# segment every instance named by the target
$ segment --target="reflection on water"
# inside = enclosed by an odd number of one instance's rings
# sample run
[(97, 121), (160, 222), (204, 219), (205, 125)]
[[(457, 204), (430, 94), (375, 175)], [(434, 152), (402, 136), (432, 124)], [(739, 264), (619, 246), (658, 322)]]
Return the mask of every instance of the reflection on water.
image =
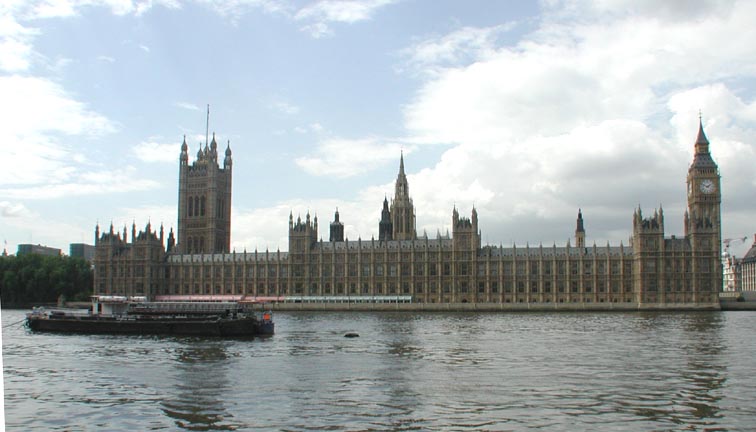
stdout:
[(195, 339), (187, 339), (184, 346), (175, 349), (177, 363), (173, 371), (174, 375), (171, 381), (175, 383), (175, 396), (161, 400), (162, 409), (166, 416), (175, 420), (175, 425), (183, 429), (199, 431), (220, 430), (237, 430), (241, 425), (232, 421), (234, 416), (225, 409), (225, 400), (232, 399), (234, 385), (228, 381), (227, 371), (234, 369), (222, 341)]
[[(409, 313), (278, 313), (276, 335), (271, 338), (243, 340), (157, 337), (130, 337), (32, 334), (19, 327), (3, 328), (3, 350), (7, 430), (239, 430), (391, 430), (464, 429), (503, 430), (539, 429), (576, 430), (683, 430), (750, 429), (756, 422), (756, 411), (751, 398), (756, 393), (755, 346), (750, 342), (756, 329), (756, 313), (654, 313), (415, 314)], [(22, 311), (3, 311), (3, 324), (20, 319)], [(343, 338), (346, 332), (359, 332), (360, 338)]]

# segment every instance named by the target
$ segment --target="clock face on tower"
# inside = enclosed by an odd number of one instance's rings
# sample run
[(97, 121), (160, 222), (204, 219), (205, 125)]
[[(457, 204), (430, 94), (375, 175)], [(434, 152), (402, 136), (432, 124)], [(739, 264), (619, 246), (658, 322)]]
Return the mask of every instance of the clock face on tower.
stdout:
[(711, 179), (706, 179), (701, 181), (700, 185), (700, 189), (702, 193), (709, 194), (715, 192), (716, 188), (714, 183)]

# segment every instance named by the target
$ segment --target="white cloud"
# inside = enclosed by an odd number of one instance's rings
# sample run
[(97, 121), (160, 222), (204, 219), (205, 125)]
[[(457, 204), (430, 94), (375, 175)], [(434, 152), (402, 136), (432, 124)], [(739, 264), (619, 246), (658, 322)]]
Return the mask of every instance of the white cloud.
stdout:
[(322, 0), (299, 10), (294, 16), (294, 20), (309, 23), (302, 27), (302, 30), (310, 33), (313, 37), (318, 38), (331, 35), (332, 31), (328, 25), (332, 23), (344, 23), (351, 24), (357, 22), (371, 19), (373, 15), (381, 8), (396, 2), (396, 0)]
[(158, 5), (170, 9), (177, 9), (181, 7), (181, 2), (178, 0), (43, 0), (37, 1), (29, 2), (29, 8), (28, 15), (35, 18), (55, 18), (75, 16), (78, 15), (80, 9), (85, 6), (99, 6), (109, 8), (112, 13), (117, 16), (132, 15), (138, 16), (143, 14)]
[(173, 104), (177, 107), (189, 110), (198, 111), (201, 109), (195, 104), (186, 102), (177, 102)]
[[(0, 6), (0, 70), (11, 73), (28, 71), (35, 57), (43, 58), (35, 53), (33, 47), (34, 38), (40, 33), (39, 29), (30, 26), (26, 23), (51, 18), (64, 18), (78, 15), (80, 9), (87, 6), (100, 6), (109, 8), (114, 15), (141, 15), (156, 5), (172, 9), (181, 8), (178, 0), (66, 0), (43, 0), (37, 1), (15, 0), (5, 0)], [(102, 56), (98, 58), (106, 61), (111, 58)], [(149, 47), (142, 45), (141, 48), (149, 52)]]
[(177, 162), (179, 151), (179, 145), (174, 143), (161, 143), (150, 140), (139, 143), (132, 149), (137, 158), (145, 162), (151, 163), (156, 162)]
[(329, 138), (319, 143), (316, 155), (301, 157), (296, 159), (296, 164), (310, 174), (320, 176), (334, 176), (344, 178), (366, 172), (391, 160), (396, 160), (402, 148), (401, 144), (375, 138), (357, 139)]
[[(281, 202), (267, 208), (241, 209), (234, 208), (232, 212), (232, 248), (238, 252), (252, 252), (256, 249), (260, 252), (281, 250), (288, 251), (288, 225), (290, 213), (296, 222), (298, 217), (305, 221), (308, 211), (313, 219), (318, 217), (318, 239), (329, 240), (329, 225), (337, 208), (340, 214), (340, 221), (345, 224), (345, 238), (351, 241), (363, 240), (368, 241), (378, 233), (378, 225), (383, 197), (373, 194), (362, 194), (353, 200), (315, 199), (306, 200), (296, 199)], [(449, 221), (451, 218), (451, 209), (449, 209)], [(432, 233), (435, 237), (435, 228)]]
[(403, 55), (409, 57), (408, 64), (412, 70), (435, 74), (450, 66), (456, 66), (486, 58), (496, 53), (500, 36), (514, 28), (515, 23), (508, 23), (485, 28), (466, 27), (437, 38), (427, 39), (419, 42), (412, 46), (401, 51)]
[(109, 63), (115, 63), (115, 58), (108, 56), (107, 56), (102, 55), (97, 57), (97, 60)]
[(278, 101), (270, 104), (270, 108), (279, 112), (286, 115), (297, 115), (300, 111), (300, 107), (297, 106), (284, 101)]
[[(493, 29), (462, 29), (445, 36), (415, 44), (406, 52), (410, 66), (428, 78), (405, 109), (405, 124), (413, 143), (448, 143), (454, 145), (434, 168), (418, 173), (412, 184), (419, 220), (442, 220), (451, 200), (478, 203), (482, 229), (496, 237), (524, 241), (517, 236), (537, 233), (541, 240), (571, 237), (577, 207), (583, 207), (593, 238), (617, 240), (617, 221), (627, 220), (625, 235), (629, 235), (631, 209), (639, 202), (646, 208), (666, 203), (668, 232), (679, 233), (685, 200), (684, 181), (697, 129), (697, 109), (703, 108), (714, 155), (729, 182), (732, 175), (743, 176), (729, 192), (746, 202), (745, 186), (755, 183), (753, 171), (744, 167), (756, 165), (752, 143), (756, 141), (756, 108), (737, 94), (738, 80), (751, 80), (756, 74), (756, 45), (731, 42), (756, 38), (756, 29), (749, 21), (756, 13), (754, 4), (746, 1), (708, 10), (706, 14), (689, 13), (666, 19), (643, 13), (601, 14), (603, 21), (583, 10), (573, 22), (562, 10), (549, 12), (538, 30), (511, 46), (502, 46), (491, 36)], [(437, 214), (424, 214), (421, 205), (439, 209)], [(664, 119), (671, 118), (668, 109), (673, 111), (671, 128)]]
[(10, 3), (2, 7), (0, 5), (0, 70), (11, 73), (24, 71), (29, 68), (33, 54), (32, 43), (33, 39), (40, 32), (36, 29), (27, 27), (19, 23), (13, 12), (20, 4)]
[(161, 185), (153, 180), (136, 177), (136, 171), (131, 167), (115, 170), (78, 172), (74, 167), (67, 167), (59, 173), (62, 181), (52, 181), (38, 184), (8, 187), (0, 187), (0, 197), (29, 200), (40, 199), (58, 199), (66, 197), (130, 192), (135, 191), (142, 191), (156, 188)]
[(56, 135), (100, 136), (113, 132), (117, 126), (105, 117), (91, 110), (84, 104), (71, 98), (59, 85), (47, 79), (17, 76), (0, 76), (0, 94), (4, 95), (5, 103), (0, 106), (0, 116), (5, 122), (5, 131), (7, 139), (0, 145), (3, 151), (3, 158), (0, 158), (0, 185), (26, 184), (65, 179), (75, 159), (80, 156), (57, 144)]
[(14, 218), (23, 217), (29, 214), (29, 210), (25, 206), (23, 203), (18, 202), (14, 203), (7, 201), (0, 201), (0, 216), (7, 218)]
[(215, 12), (224, 17), (229, 18), (235, 25), (244, 14), (254, 9), (259, 9), (269, 14), (281, 14), (287, 16), (291, 16), (291, 12), (293, 8), (289, 1), (281, 0), (197, 0), (198, 3), (205, 4), (212, 8)]

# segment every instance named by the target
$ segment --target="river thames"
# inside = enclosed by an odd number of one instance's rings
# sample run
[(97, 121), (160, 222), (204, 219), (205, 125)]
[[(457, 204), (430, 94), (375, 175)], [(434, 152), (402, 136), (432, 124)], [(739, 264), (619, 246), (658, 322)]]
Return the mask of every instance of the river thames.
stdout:
[[(276, 336), (264, 339), (234, 340), (177, 337), (34, 334), (17, 323), (25, 311), (2, 310), (3, 361), (6, 429), (15, 431), (270, 430), (644, 430), (754, 430), (756, 424), (756, 312), (528, 313), (276, 313)], [(346, 332), (358, 332), (359, 338), (344, 338)]]

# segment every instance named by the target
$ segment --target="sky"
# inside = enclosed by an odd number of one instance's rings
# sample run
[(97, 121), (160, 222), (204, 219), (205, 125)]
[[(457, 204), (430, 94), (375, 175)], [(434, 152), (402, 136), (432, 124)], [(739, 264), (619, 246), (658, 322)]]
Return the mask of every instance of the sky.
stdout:
[(288, 215), (318, 215), (321, 238), (328, 239), (327, 228), (337, 207), (349, 240), (377, 238), (383, 196), (392, 197), (402, 151), (420, 235), (450, 232), (453, 207), (468, 216), (475, 205), (484, 245), (572, 245), (578, 208), (583, 210), (587, 245), (629, 244), (633, 211), (640, 206), (646, 215), (663, 205), (666, 236), (683, 234), (682, 219), (686, 204), (686, 180), (700, 117), (722, 176), (722, 238), (748, 238), (731, 246), (739, 257), (753, 244), (756, 220), (756, 2), (701, 0), (490, 1), (400, 0), (3, 0), (0, 4), (0, 154), (0, 236), (12, 254), (20, 243), (42, 244), (67, 250), (70, 243), (93, 243), (95, 224), (122, 230), (124, 225), (177, 227), (178, 159), (184, 135), (190, 147), (190, 164), (208, 131), (233, 151), (232, 250), (288, 250)]

